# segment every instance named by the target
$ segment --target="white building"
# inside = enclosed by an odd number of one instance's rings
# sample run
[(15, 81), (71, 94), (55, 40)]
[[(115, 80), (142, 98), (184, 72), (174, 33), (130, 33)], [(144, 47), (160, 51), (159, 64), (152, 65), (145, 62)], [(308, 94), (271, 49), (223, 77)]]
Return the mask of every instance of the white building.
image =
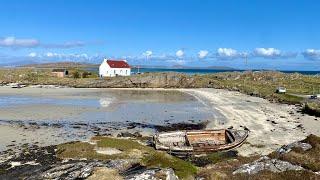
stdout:
[(110, 60), (104, 59), (102, 63), (99, 68), (99, 76), (102, 77), (106, 77), (123, 76), (130, 76), (131, 72), (131, 69), (128, 63), (124, 60)]

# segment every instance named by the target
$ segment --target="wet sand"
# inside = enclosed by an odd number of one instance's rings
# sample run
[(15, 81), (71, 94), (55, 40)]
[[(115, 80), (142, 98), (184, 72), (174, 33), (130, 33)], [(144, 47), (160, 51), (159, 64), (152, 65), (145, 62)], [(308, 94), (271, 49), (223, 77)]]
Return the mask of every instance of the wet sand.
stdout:
[(256, 97), (253, 97), (236, 92), (216, 89), (180, 89), (180, 91), (193, 95), (203, 103), (212, 108), (213, 111), (218, 111), (214, 116), (214, 120), (206, 128), (227, 128), (232, 126), (235, 129), (243, 129), (243, 127), (247, 127), (250, 131), (250, 133), (246, 143), (238, 149), (240, 155), (246, 156), (258, 154), (266, 155), (275, 150), (283, 145), (304, 139), (307, 135), (311, 134), (320, 135), (320, 120), (312, 116), (304, 115), (296, 111), (299, 109), (292, 105), (272, 103), (264, 99)]
[[(48, 102), (25, 104), (9, 100), (14, 104), (5, 105), (6, 102), (0, 103), (0, 120), (17, 121), (18, 123), (0, 125), (0, 135), (1, 149), (14, 144), (33, 143), (37, 142), (41, 145), (47, 145), (56, 144), (73, 140), (85, 140), (94, 134), (95, 129), (100, 129), (100, 131), (109, 134), (126, 131), (131, 132), (139, 132), (147, 135), (155, 132), (144, 126), (159, 124), (164, 125), (180, 122), (190, 122), (197, 123), (203, 121), (209, 121), (207, 128), (227, 128), (242, 129), (246, 127), (251, 131), (246, 143), (238, 149), (240, 155), (246, 156), (258, 154), (267, 154), (283, 145), (303, 139), (310, 134), (320, 135), (320, 119), (299, 113), (297, 107), (290, 105), (271, 103), (263, 99), (225, 90), (211, 89), (111, 89), (119, 94), (110, 97), (105, 95), (104, 89), (84, 89), (64, 88), (60, 89), (26, 88), (20, 89), (0, 88), (1, 97), (12, 96), (33, 97), (43, 99), (54, 99), (54, 103)], [(48, 126), (43, 127), (35, 126), (19, 126), (19, 122), (68, 122), (84, 122), (86, 125), (71, 125), (66, 128), (59, 128)], [(101, 120), (113, 118), (112, 124), (100, 124)], [(143, 123), (144, 127), (131, 127), (130, 122)], [(113, 116), (107, 113), (118, 110), (117, 114)], [(91, 119), (101, 119), (92, 125)], [(61, 99), (63, 103), (56, 103), (56, 99)], [(147, 117), (145, 120), (139, 117)], [(161, 90), (160, 94), (155, 92)], [(124, 97), (122, 92), (126, 92)], [(134, 121), (132, 117), (137, 117)]]
[(0, 136), (0, 151), (9, 148), (14, 148), (14, 145), (19, 146), (26, 143), (37, 143), (41, 145), (48, 145), (77, 140), (87, 140), (92, 136), (99, 134), (107, 134), (116, 135), (122, 132), (129, 132), (133, 133), (138, 132), (141, 134), (150, 135), (154, 133), (154, 126), (172, 124), (182, 122), (191, 122), (196, 123), (209, 120), (211, 113), (208, 113), (208, 108), (196, 100), (193, 96), (174, 90), (152, 89), (99, 89), (53, 88), (29, 88), (16, 89), (0, 87), (0, 127), (2, 131), (2, 136)]

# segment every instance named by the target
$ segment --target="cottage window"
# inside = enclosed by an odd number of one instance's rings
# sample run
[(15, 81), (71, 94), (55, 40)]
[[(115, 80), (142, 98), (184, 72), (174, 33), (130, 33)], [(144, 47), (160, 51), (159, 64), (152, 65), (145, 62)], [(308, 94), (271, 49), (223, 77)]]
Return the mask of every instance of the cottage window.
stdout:
[(126, 74), (128, 74), (127, 71), (126, 69)]
[(116, 74), (116, 70), (114, 70), (114, 74)]

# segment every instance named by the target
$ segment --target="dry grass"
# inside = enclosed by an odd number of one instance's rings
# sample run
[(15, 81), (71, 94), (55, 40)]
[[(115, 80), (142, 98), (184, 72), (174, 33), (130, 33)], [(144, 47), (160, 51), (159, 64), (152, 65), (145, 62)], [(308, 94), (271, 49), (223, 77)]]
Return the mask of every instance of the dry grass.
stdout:
[(239, 174), (228, 177), (228, 179), (241, 180), (249, 180), (247, 179), (254, 180), (297, 180), (316, 180), (320, 178), (319, 175), (317, 175), (314, 173), (307, 171), (288, 171), (276, 173), (273, 173), (269, 171), (263, 171), (253, 175), (243, 174)]
[(271, 155), (279, 159), (290, 162), (294, 164), (297, 164), (307, 169), (311, 170), (315, 172), (320, 171), (320, 137), (318, 137), (314, 135), (310, 135), (302, 142), (305, 142), (311, 144), (313, 148), (304, 152), (302, 149), (296, 148), (292, 149), (289, 153), (281, 155), (277, 155), (274, 153)]

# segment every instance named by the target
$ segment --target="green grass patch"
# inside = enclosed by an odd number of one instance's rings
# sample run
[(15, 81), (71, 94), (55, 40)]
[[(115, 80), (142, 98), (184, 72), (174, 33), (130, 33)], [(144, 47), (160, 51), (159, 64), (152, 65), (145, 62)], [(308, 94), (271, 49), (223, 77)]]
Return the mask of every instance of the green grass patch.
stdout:
[(231, 159), (233, 159), (237, 158), (237, 152), (235, 151), (228, 151), (224, 152), (216, 152), (205, 155), (199, 156), (192, 156), (188, 158), (188, 162), (189, 161), (196, 165), (200, 167), (203, 167), (209, 164), (214, 164)]
[(144, 151), (151, 151), (153, 150), (151, 147), (145, 146), (136, 141), (135, 141), (131, 139), (126, 139), (107, 137), (102, 137), (96, 136), (98, 137), (93, 137), (92, 140), (96, 140), (97, 142), (97, 146), (100, 147), (107, 147), (114, 148), (118, 149), (122, 151), (128, 151), (126, 150), (136, 149)]
[(164, 152), (159, 152), (155, 151), (144, 157), (142, 161), (143, 165), (147, 166), (148, 167), (155, 167), (170, 168), (174, 169), (174, 170), (176, 174), (179, 178), (184, 179), (194, 177), (194, 176), (197, 172), (197, 167), (190, 163), (183, 160), (170, 155)]
[(68, 158), (75, 159), (81, 159), (85, 158), (88, 159), (105, 160), (114, 159), (112, 157), (96, 153), (94, 145), (88, 144), (90, 143), (80, 142), (70, 142), (72, 143), (67, 143), (59, 145), (58, 146), (57, 154), (58, 158), (64, 159)]
[(301, 102), (305, 99), (301, 97), (288, 94), (277, 94), (274, 96), (278, 97), (280, 102), (282, 102), (292, 104), (298, 104), (303, 103)]
[[(93, 145), (85, 142), (77, 142), (69, 143), (58, 145), (58, 152), (57, 150), (58, 157), (63, 159), (66, 158), (81, 159), (83, 158), (95, 160), (106, 160), (117, 159), (136, 158), (140, 158), (140, 163), (147, 167), (155, 167), (170, 168), (174, 169), (175, 173), (181, 178), (193, 177), (197, 171), (197, 167), (188, 162), (178, 158), (170, 155), (165, 152), (157, 151), (150, 147), (141, 144), (134, 140), (130, 139), (123, 139), (117, 138), (96, 136), (91, 139), (97, 142), (97, 145)], [(118, 149), (123, 152), (119, 154), (109, 155), (100, 154), (95, 151), (95, 148), (114, 148)], [(140, 155), (136, 154), (139, 153)]]
[[(101, 160), (119, 159), (126, 158), (132, 158), (134, 151), (137, 150), (141, 151), (141, 153), (149, 153), (149, 151), (153, 151), (154, 150), (150, 147), (149, 147), (142, 145), (135, 141), (127, 139), (123, 139), (107, 137), (93, 137), (92, 140), (97, 141), (97, 145), (93, 145), (85, 142), (75, 142), (58, 145), (58, 157), (61, 158), (66, 158), (81, 159), (81, 158)], [(115, 148), (121, 151), (122, 151), (122, 153), (111, 155), (100, 154), (96, 152), (96, 148)]]

